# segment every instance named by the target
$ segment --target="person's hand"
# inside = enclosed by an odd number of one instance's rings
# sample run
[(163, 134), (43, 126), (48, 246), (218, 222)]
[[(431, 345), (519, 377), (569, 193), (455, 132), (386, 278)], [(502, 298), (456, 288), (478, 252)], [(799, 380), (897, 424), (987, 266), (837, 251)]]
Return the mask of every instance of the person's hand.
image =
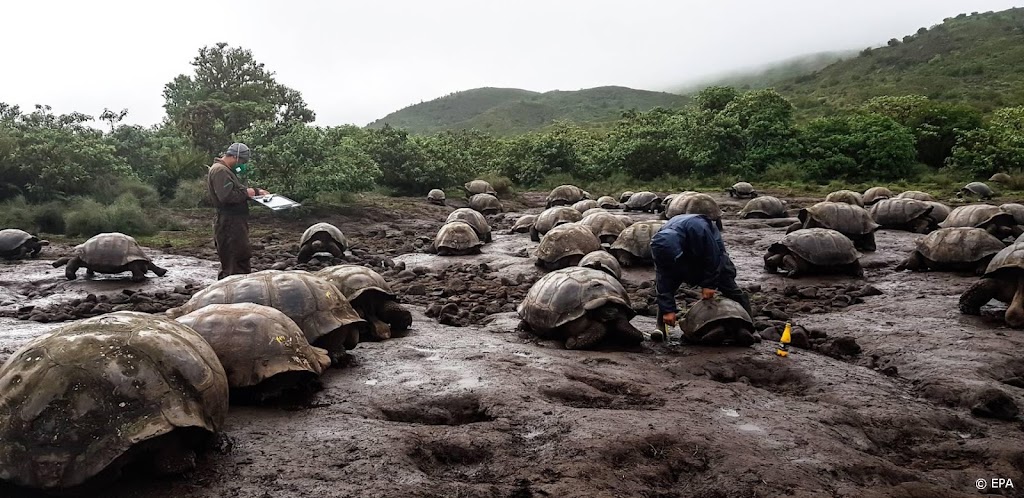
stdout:
[(257, 188), (256, 191), (256, 195), (262, 196), (266, 195), (270, 195), (270, 193), (269, 191)]
[(256, 190), (252, 188), (247, 188), (247, 191), (246, 189), (247, 194), (250, 198), (254, 197), (258, 195)]
[(670, 327), (674, 327), (677, 323), (676, 314), (673, 312), (670, 312), (663, 314), (662, 319), (663, 323), (664, 323)]
[(716, 294), (716, 290), (714, 289), (706, 288), (702, 288), (701, 295), (702, 300), (706, 300), (714, 298)]

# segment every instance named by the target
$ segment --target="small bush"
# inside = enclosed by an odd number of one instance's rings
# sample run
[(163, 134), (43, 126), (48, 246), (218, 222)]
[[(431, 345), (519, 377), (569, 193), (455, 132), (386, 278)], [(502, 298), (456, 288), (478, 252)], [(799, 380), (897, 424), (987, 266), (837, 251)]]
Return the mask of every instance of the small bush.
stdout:
[(31, 208), (27, 204), (24, 197), (19, 196), (0, 204), (0, 229), (11, 228), (19, 229), (31, 232), (35, 230), (35, 222), (33, 218)]
[(106, 204), (111, 204), (123, 194), (131, 194), (138, 202), (142, 207), (149, 208), (159, 207), (160, 203), (160, 199), (159, 194), (155, 188), (134, 178), (106, 178), (95, 182), (95, 186), (90, 195), (95, 199)]
[(34, 212), (33, 219), (39, 232), (54, 234), (63, 234), (66, 228), (65, 219), (66, 205), (56, 202), (51, 202), (37, 207)]
[(66, 234), (73, 236), (83, 236), (90, 237), (97, 234), (112, 231), (111, 227), (112, 225), (109, 215), (105, 206), (91, 199), (82, 200), (65, 215), (66, 229)]
[(205, 178), (190, 180), (184, 180), (178, 183), (170, 204), (174, 207), (188, 209), (206, 207), (213, 207), (208, 198), (208, 190)]
[(806, 177), (805, 170), (796, 164), (790, 163), (773, 164), (765, 169), (760, 176), (760, 181), (764, 182), (784, 184), (804, 181)]
[(99, 233), (114, 232), (119, 232), (131, 235), (151, 235), (157, 232), (156, 227), (152, 220), (153, 215), (152, 210), (143, 209), (138, 200), (130, 194), (126, 193), (118, 197), (113, 204), (106, 206), (92, 199), (86, 199), (81, 201), (70, 210), (65, 217), (67, 235), (90, 237)]
[(126, 193), (119, 197), (108, 209), (111, 223), (114, 231), (134, 235), (152, 235), (158, 231), (150, 217), (149, 209), (144, 209), (133, 195)]
[(487, 173), (479, 176), (478, 178), (483, 180), (489, 182), (500, 198), (508, 198), (514, 194), (513, 185), (512, 181), (507, 177), (492, 173)]

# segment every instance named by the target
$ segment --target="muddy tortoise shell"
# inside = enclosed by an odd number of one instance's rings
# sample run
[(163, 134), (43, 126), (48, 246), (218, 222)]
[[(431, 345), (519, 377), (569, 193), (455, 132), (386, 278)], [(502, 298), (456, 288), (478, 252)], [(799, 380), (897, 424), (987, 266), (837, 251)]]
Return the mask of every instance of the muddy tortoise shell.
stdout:
[(25, 244), (29, 242), (38, 242), (40, 239), (25, 231), (18, 229), (4, 229), (0, 231), (0, 256), (14, 253)]
[(476, 230), (470, 225), (463, 221), (453, 221), (445, 224), (440, 228), (435, 237), (434, 246), (438, 249), (442, 247), (460, 251), (484, 245), (476, 234)]
[(585, 212), (590, 209), (599, 207), (597, 201), (589, 199), (584, 199), (573, 204), (572, 207), (581, 213)]
[(852, 204), (832, 202), (821, 202), (801, 210), (798, 216), (799, 220), (806, 226), (807, 220), (812, 218), (825, 227), (838, 231), (844, 234), (863, 235), (874, 232), (880, 227), (873, 219), (866, 209)]
[(891, 199), (883, 199), (872, 205), (869, 212), (873, 220), (883, 227), (892, 227), (904, 225), (920, 218), (929, 216), (931, 212), (934, 208), (926, 202), (910, 198), (895, 198)]
[(647, 191), (635, 192), (625, 203), (625, 206), (631, 209), (637, 210), (644, 209), (648, 209), (661, 200), (658, 195), (653, 192)]
[(494, 213), (501, 212), (503, 207), (499, 199), (494, 194), (481, 193), (483, 194), (475, 194), (470, 198), (469, 203), (470, 208), (480, 212), (489, 214)]
[(758, 196), (750, 200), (746, 203), (740, 213), (743, 218), (749, 218), (755, 214), (760, 214), (770, 218), (781, 218), (786, 216), (786, 204), (775, 196)]
[(462, 221), (469, 224), (476, 231), (478, 238), (482, 241), (489, 241), (491, 238), (491, 228), (487, 220), (479, 211), (469, 208), (458, 208), (448, 215), (446, 223), (457, 221)]
[(1013, 215), (1016, 224), (1020, 225), (1024, 225), (1024, 205), (1016, 203), (1006, 203), (1001, 205), (1000, 204), (1000, 209)]
[(841, 202), (856, 205), (862, 207), (864, 207), (863, 197), (861, 193), (849, 190), (838, 190), (828, 194), (825, 199), (826, 202)]
[(985, 197), (990, 197), (994, 195), (994, 191), (986, 184), (982, 182), (971, 182), (964, 186), (961, 191), (965, 190), (980, 196)]
[(703, 336), (702, 331), (715, 323), (727, 320), (735, 322), (753, 332), (753, 323), (750, 316), (740, 304), (730, 299), (719, 296), (712, 299), (702, 299), (698, 301), (688, 309), (679, 326), (683, 333), (689, 337), (696, 338)]
[(748, 182), (737, 182), (731, 187), (735, 193), (744, 195), (748, 195), (754, 192), (754, 187)]
[(1011, 245), (1004, 247), (1000, 252), (995, 255), (986, 268), (985, 277), (998, 277), (1007, 274), (1017, 273), (1018, 275), (1024, 272), (1024, 242), (1016, 242)]
[(347, 264), (328, 267), (318, 271), (314, 274), (333, 284), (351, 303), (364, 296), (377, 299), (396, 300), (397, 296), (388, 282), (378, 273), (372, 269), (358, 265)]
[(551, 263), (569, 256), (582, 256), (594, 251), (601, 250), (601, 242), (589, 227), (576, 223), (566, 223), (553, 228), (543, 237), (535, 252), (535, 256), (542, 261)]
[(860, 255), (856, 250), (852, 241), (840, 232), (834, 230), (821, 228), (810, 228), (797, 230), (786, 235), (778, 242), (771, 245), (767, 251), (771, 254), (783, 253), (787, 249), (798, 256), (815, 265), (822, 266), (832, 266), (849, 264), (857, 261)]
[(162, 316), (122, 310), (68, 324), (33, 340), (14, 353), (0, 369), (0, 479), (26, 487), (47, 489), (68, 488), (87, 482), (136, 445), (181, 429), (211, 435), (222, 429), (228, 410), (228, 384), (224, 369), (208, 342), (193, 329)]
[(622, 231), (626, 228), (626, 225), (618, 215), (606, 212), (595, 212), (584, 217), (578, 223), (589, 228), (599, 239), (606, 237), (613, 237), (617, 238)]
[(882, 199), (893, 198), (893, 193), (886, 187), (871, 187), (864, 192), (863, 201), (865, 205), (870, 205)]
[(588, 253), (582, 258), (577, 266), (598, 269), (610, 274), (621, 281), (621, 266), (616, 258), (606, 251), (599, 250)]
[(625, 251), (639, 258), (646, 259), (652, 259), (651, 244), (651, 238), (664, 226), (665, 222), (657, 220), (639, 222), (632, 224), (624, 229), (611, 247), (610, 251), (620, 250)]
[(620, 194), (619, 198), (619, 202), (621, 203), (625, 203), (634, 195), (634, 191), (625, 191)]
[(675, 197), (667, 207), (664, 212), (666, 218), (669, 219), (675, 216), (683, 214), (702, 214), (706, 215), (714, 221), (720, 221), (722, 214), (721, 210), (716, 201), (709, 195), (701, 193), (695, 193), (686, 195), (681, 194)]
[(533, 328), (542, 331), (551, 330), (584, 316), (587, 311), (594, 310), (607, 305), (620, 306), (630, 319), (636, 314), (631, 307), (629, 297), (621, 283), (612, 276), (602, 271), (591, 268), (576, 266), (553, 271), (540, 278), (530, 289), (517, 310), (519, 316)]
[(444, 191), (440, 189), (431, 189), (427, 195), (427, 200), (434, 201), (443, 201), (446, 199), (446, 195)]
[(464, 187), (469, 194), (479, 194), (483, 193), (497, 196), (497, 193), (488, 181), (481, 180), (474, 180), (464, 184)]
[(960, 206), (952, 210), (945, 220), (939, 226), (943, 228), (962, 227), (981, 227), (993, 223), (1013, 225), (1015, 221), (1013, 214), (1009, 213), (997, 206), (982, 204)]
[(571, 205), (579, 201), (589, 198), (589, 194), (578, 187), (574, 185), (567, 184), (558, 186), (551, 190), (546, 199), (546, 206), (550, 207), (557, 202), (566, 205)]
[(621, 203), (613, 197), (609, 196), (602, 196), (596, 200), (598, 207), (608, 209), (621, 209)]
[(121, 267), (135, 261), (151, 261), (142, 248), (134, 238), (125, 234), (117, 232), (99, 234), (74, 248), (74, 253), (82, 259), (85, 267)]
[(538, 233), (542, 235), (546, 233), (556, 226), (561, 224), (582, 221), (582, 214), (578, 211), (570, 206), (557, 206), (546, 209), (538, 215), (533, 227)]
[(946, 263), (965, 262), (975, 262), (998, 253), (1007, 246), (997, 238), (983, 229), (970, 227), (952, 227), (939, 229), (918, 240), (916, 244), (916, 250), (929, 260)]
[(311, 346), (302, 331), (295, 322), (283, 313), (274, 308), (253, 303), (237, 303), (233, 304), (211, 304), (175, 319), (198, 332), (212, 347), (225, 371), (230, 388), (253, 387), (277, 375), (292, 372), (306, 372), (311, 379), (317, 377), (331, 364), (325, 350)]
[(936, 224), (942, 223), (948, 217), (951, 212), (950, 206), (937, 201), (924, 201), (933, 208), (929, 215), (929, 217), (933, 219)]
[(308, 227), (304, 232), (300, 239), (299, 245), (302, 246), (312, 241), (316, 238), (325, 236), (337, 243), (343, 251), (348, 247), (347, 240), (342, 231), (332, 224), (324, 222), (319, 222)]
[(511, 233), (528, 233), (533, 226), (537, 219), (537, 215), (524, 215), (517, 218), (511, 229)]
[[(256, 273), (229, 276), (214, 283), (197, 293), (185, 304), (167, 311), (168, 315), (177, 318), (211, 304), (225, 304), (249, 302), (276, 308), (294, 321), (300, 327), (310, 345), (317, 345), (322, 341), (334, 340), (333, 333), (346, 333), (340, 340), (346, 349), (353, 349), (358, 344), (359, 332), (364, 331), (369, 332), (370, 324), (359, 316), (346, 298), (329, 282), (307, 271), (264, 270)], [(330, 351), (335, 354), (343, 351)]]

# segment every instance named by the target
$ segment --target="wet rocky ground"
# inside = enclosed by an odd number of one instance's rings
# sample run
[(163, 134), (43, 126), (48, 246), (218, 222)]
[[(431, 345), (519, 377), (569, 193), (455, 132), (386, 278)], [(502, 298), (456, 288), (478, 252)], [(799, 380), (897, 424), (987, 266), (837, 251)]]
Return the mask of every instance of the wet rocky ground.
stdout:
[[(515, 308), (541, 272), (532, 263), (533, 243), (526, 234), (507, 234), (516, 215), (540, 212), (544, 194), (524, 194), (493, 224), (496, 236), (479, 256), (439, 257), (421, 251), (452, 209), (402, 198), (393, 210), (377, 206), (297, 220), (260, 214), (253, 217), (254, 269), (283, 268), (315, 269), (341, 260), (295, 265), (296, 241), (304, 228), (315, 221), (332, 221), (352, 239), (348, 261), (373, 266), (387, 278), (414, 312), (415, 322), (407, 337), (357, 346), (350, 365), (324, 374), (325, 387), (308, 406), (232, 407), (226, 429), (232, 448), (206, 455), (195, 472), (176, 478), (126, 480), (104, 496), (145, 497), (200, 496), (481, 496), (920, 497), (975, 496), (977, 479), (1010, 478), (1017, 488), (982, 490), (1006, 496), (1024, 496), (1024, 428), (1017, 409), (1024, 403), (1024, 332), (1005, 328), (993, 302), (984, 317), (963, 317), (955, 307), (959, 296), (977, 277), (945, 273), (894, 272), (918, 235), (880, 230), (877, 252), (863, 253), (865, 280), (839, 276), (790, 279), (762, 272), (763, 251), (785, 233), (785, 223), (735, 219), (743, 201), (717, 197), (726, 213), (724, 239), (739, 271), (738, 283), (751, 293), (758, 328), (766, 340), (749, 348), (689, 346), (647, 342), (632, 351), (572, 351), (519, 333)], [(214, 279), (217, 267), (211, 243), (150, 251), (169, 274), (138, 284), (110, 277), (69, 281), (47, 264), (69, 247), (51, 246), (40, 260), (0, 265), (0, 362), (26, 341), (66, 321), (117, 308), (157, 312), (179, 303)], [(638, 315), (632, 322), (646, 332), (655, 328), (651, 268), (630, 268), (622, 278)], [(796, 326), (798, 347), (786, 358), (775, 356), (775, 341), (786, 320)], [(696, 290), (680, 290), (683, 303), (696, 299)], [(813, 203), (816, 199), (791, 199), (791, 208)], [(0, 496), (29, 494), (0, 487)]]

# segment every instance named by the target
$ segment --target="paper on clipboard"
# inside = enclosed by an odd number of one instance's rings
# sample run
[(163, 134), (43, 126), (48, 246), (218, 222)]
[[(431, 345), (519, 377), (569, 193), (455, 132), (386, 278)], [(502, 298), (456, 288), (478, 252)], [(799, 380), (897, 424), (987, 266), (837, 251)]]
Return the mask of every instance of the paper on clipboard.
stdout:
[(301, 206), (301, 204), (288, 198), (278, 194), (270, 194), (266, 195), (253, 197), (252, 199), (262, 205), (275, 211), (293, 208)]

